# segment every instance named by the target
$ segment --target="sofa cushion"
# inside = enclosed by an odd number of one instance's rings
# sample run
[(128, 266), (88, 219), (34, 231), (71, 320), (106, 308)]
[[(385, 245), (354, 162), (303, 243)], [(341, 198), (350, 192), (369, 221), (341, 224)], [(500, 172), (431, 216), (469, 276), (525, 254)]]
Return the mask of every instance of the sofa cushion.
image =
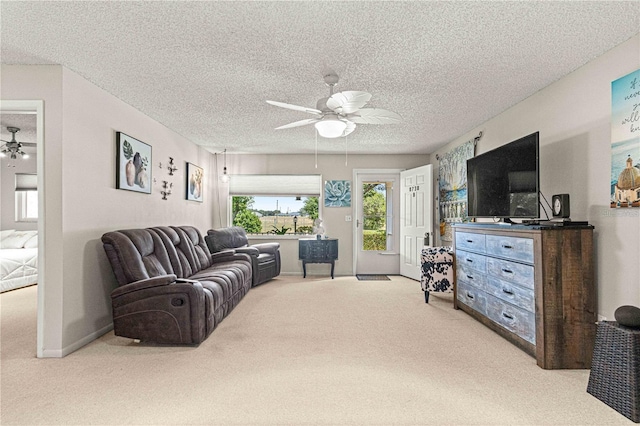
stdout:
[(221, 229), (212, 229), (207, 232), (209, 238), (207, 240), (209, 244), (209, 250), (213, 253), (227, 249), (231, 249), (241, 247), (248, 245), (248, 240), (245, 231), (242, 227), (235, 226)]
[(103, 245), (119, 284), (121, 285), (153, 277), (175, 273), (165, 246), (157, 233), (149, 229), (132, 229), (109, 232), (102, 236)]

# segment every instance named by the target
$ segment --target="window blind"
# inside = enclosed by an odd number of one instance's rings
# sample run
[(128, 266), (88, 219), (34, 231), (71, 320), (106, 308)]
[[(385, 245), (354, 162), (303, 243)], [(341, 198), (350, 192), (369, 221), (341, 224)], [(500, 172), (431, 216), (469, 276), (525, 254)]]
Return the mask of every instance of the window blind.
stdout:
[(285, 195), (294, 196), (319, 196), (321, 192), (322, 175), (231, 175), (229, 185), (229, 195), (234, 196), (248, 196), (252, 195), (275, 196), (281, 196)]
[(15, 173), (15, 191), (37, 191), (37, 174)]

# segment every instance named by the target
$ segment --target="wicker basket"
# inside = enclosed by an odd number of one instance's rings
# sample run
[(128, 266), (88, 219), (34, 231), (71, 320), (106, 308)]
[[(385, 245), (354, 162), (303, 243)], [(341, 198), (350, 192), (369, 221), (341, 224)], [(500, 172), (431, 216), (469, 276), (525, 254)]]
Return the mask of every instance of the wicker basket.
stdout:
[(592, 362), (587, 391), (589, 393), (636, 423), (640, 423), (640, 330), (621, 326), (616, 322), (598, 322)]

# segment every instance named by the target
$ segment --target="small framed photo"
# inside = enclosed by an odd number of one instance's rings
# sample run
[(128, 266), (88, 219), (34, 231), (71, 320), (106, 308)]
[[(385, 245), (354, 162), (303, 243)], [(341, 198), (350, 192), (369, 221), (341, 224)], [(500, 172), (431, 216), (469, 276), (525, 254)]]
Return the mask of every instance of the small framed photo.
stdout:
[(203, 196), (204, 172), (202, 168), (187, 161), (186, 166), (186, 199), (192, 201), (203, 202)]
[(117, 157), (116, 158), (116, 189), (121, 189), (150, 194), (151, 192), (152, 172), (151, 168), (152, 160), (152, 147), (145, 143), (127, 135), (121, 132), (116, 132)]

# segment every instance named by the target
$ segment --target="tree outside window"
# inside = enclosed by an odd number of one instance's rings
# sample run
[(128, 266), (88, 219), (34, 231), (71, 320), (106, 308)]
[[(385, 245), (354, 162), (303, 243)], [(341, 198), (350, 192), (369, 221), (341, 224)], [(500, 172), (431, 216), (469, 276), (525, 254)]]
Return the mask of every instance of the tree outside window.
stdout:
[(266, 196), (232, 196), (232, 225), (243, 227), (248, 234), (274, 234), (279, 235), (298, 234), (312, 234), (313, 222), (318, 216), (319, 203), (318, 197)]

